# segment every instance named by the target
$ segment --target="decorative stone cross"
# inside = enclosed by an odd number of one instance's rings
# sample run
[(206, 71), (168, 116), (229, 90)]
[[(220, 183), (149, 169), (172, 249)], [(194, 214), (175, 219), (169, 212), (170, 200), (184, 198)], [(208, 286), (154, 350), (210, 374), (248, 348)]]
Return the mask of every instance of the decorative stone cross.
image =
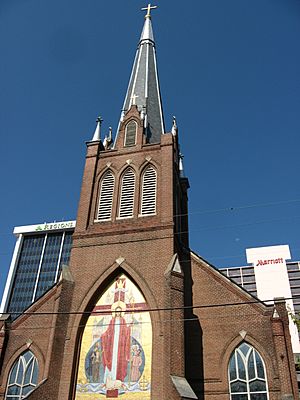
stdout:
[(136, 98), (139, 97), (138, 95), (134, 94), (132, 94), (131, 98), (130, 98), (132, 103), (130, 104), (135, 105), (136, 105)]

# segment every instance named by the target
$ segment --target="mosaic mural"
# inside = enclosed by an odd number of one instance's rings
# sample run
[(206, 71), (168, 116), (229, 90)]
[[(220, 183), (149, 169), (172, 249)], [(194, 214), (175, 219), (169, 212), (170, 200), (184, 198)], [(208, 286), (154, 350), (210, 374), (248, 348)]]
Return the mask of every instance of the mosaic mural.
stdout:
[(140, 291), (128, 277), (121, 275), (105, 290), (95, 306), (93, 311), (87, 322), (82, 338), (75, 400), (92, 399), (119, 398), (123, 400), (137, 399), (142, 400), (149, 400), (151, 389), (151, 367), (152, 333), (150, 314), (146, 311), (148, 307), (143, 296)]

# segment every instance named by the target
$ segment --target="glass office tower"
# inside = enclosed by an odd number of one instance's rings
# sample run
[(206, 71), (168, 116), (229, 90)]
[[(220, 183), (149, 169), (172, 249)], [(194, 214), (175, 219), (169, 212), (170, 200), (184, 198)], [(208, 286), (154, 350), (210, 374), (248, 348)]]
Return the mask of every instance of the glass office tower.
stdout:
[(17, 239), (0, 309), (0, 313), (10, 313), (13, 320), (14, 319), (40, 297), (56, 283), (59, 278), (62, 266), (68, 264), (72, 242), (72, 236), (75, 226), (75, 221), (66, 221), (18, 227), (14, 228), (14, 233)]

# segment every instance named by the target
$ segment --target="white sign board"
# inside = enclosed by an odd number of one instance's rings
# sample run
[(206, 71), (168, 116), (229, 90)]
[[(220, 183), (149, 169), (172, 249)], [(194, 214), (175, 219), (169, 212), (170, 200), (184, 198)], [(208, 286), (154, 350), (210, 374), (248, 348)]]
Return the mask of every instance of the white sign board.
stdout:
[[(270, 304), (275, 297), (285, 297), (288, 310), (294, 313), (294, 307), (291, 299), (292, 295), (287, 271), (286, 260), (291, 259), (290, 250), (288, 245), (281, 245), (279, 246), (272, 246), (256, 248), (246, 249), (247, 262), (253, 264), (255, 276), (257, 292), (257, 297), (261, 300), (265, 301)], [(293, 353), (300, 353), (300, 347), (297, 327), (295, 326), (290, 317), (290, 322), (289, 326), (292, 341)]]

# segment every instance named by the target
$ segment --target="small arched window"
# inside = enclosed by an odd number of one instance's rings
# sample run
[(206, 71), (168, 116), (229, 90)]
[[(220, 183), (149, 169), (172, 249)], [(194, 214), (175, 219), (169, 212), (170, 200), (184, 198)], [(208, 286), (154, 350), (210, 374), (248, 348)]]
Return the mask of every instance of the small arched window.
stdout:
[(141, 215), (152, 215), (156, 213), (156, 204), (157, 182), (157, 175), (156, 171), (153, 166), (149, 165), (145, 170), (143, 174), (142, 181), (141, 207)]
[(121, 180), (121, 190), (119, 208), (119, 218), (128, 218), (133, 217), (134, 204), (135, 184), (135, 174), (132, 168), (128, 168), (124, 173)]
[(5, 399), (18, 400), (22, 399), (35, 389), (38, 379), (38, 362), (36, 358), (32, 352), (28, 350), (21, 355), (16, 361), (13, 366), (10, 372), (9, 377), (6, 393)]
[(125, 131), (125, 140), (124, 145), (125, 147), (134, 146), (136, 143), (137, 125), (138, 124), (134, 121), (130, 121), (127, 125)]
[(111, 220), (114, 188), (114, 184), (115, 180), (113, 173), (109, 170), (104, 175), (100, 183), (99, 203), (98, 206), (97, 220)]
[(230, 358), (228, 370), (230, 396), (231, 400), (268, 400), (268, 393), (264, 363), (258, 352), (251, 346), (244, 342), (235, 349)]

